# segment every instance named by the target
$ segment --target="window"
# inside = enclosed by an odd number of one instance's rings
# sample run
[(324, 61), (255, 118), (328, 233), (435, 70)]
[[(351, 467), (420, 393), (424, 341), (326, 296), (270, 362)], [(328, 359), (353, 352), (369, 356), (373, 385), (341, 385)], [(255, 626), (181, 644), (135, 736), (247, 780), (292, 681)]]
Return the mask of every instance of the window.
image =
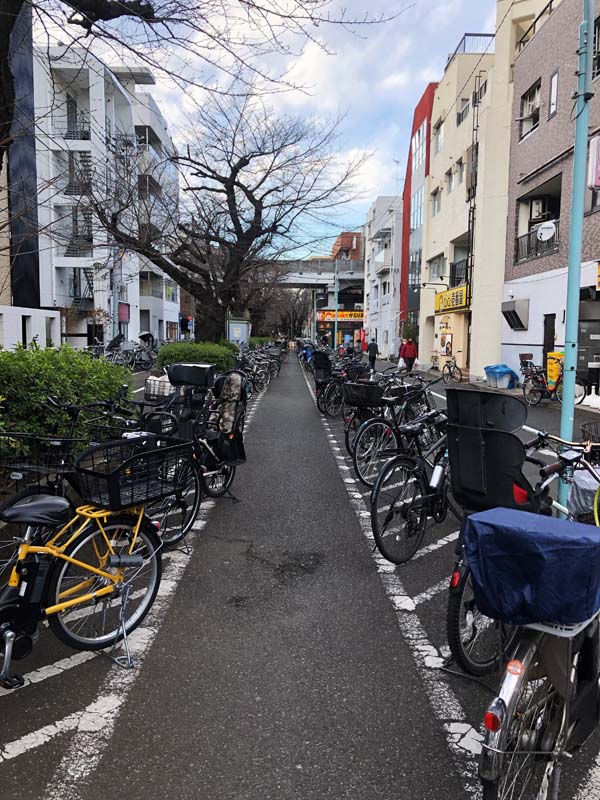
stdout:
[(458, 183), (459, 185), (463, 183), (465, 175), (465, 168), (464, 163), (462, 158), (457, 161), (457, 165)]
[(415, 230), (421, 227), (423, 223), (423, 207), (424, 189), (422, 186), (418, 191), (413, 194), (411, 200), (411, 209), (410, 224), (411, 230)]
[(442, 120), (435, 125), (434, 130), (434, 152), (437, 154), (442, 150), (444, 141), (444, 124)]
[(592, 65), (592, 76), (594, 80), (600, 73), (600, 16), (595, 20), (594, 27), (594, 31)]
[(408, 283), (409, 287), (414, 288), (419, 286), (421, 274), (421, 265), (422, 253), (421, 249), (410, 251)]
[(440, 255), (435, 258), (429, 261), (430, 273), (430, 278), (432, 281), (437, 280), (445, 276), (445, 268), (446, 260), (443, 255)]
[(411, 144), (412, 160), (412, 168), (413, 172), (424, 160), (425, 156), (425, 143), (427, 131), (427, 121), (425, 120), (413, 136)]
[(457, 126), (461, 125), (468, 115), (470, 107), (470, 102), (468, 98), (462, 98), (460, 102), (460, 109), (457, 115)]
[(439, 189), (437, 189), (431, 194), (432, 202), (432, 216), (435, 216), (440, 213), (441, 209), (441, 193)]
[(453, 170), (451, 169), (446, 172), (445, 178), (446, 176), (446, 186), (448, 194), (450, 194), (453, 190), (454, 181)]
[(541, 78), (521, 97), (520, 130), (520, 139), (522, 139), (527, 135), (537, 128), (539, 124), (540, 112)]
[(556, 114), (557, 108), (557, 104), (558, 96), (557, 98), (558, 86), (558, 72), (554, 72), (550, 79), (550, 85), (549, 108), (549, 118)]

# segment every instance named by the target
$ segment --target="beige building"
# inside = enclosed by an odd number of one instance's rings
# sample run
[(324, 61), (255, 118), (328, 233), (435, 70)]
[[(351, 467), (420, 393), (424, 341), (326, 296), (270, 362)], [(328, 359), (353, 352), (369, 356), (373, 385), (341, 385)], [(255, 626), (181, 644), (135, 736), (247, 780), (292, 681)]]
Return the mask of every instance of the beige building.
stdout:
[(450, 57), (435, 95), (431, 131), (431, 160), (425, 219), (423, 288), (420, 311), (420, 351), (422, 361), (431, 353), (438, 355), (441, 363), (452, 354), (460, 366), (468, 369), (472, 377), (483, 376), (485, 365), (499, 363), (501, 356), (501, 305), (503, 296), (512, 100), (512, 65), (517, 43), (546, 4), (547, 0), (500, 0), (497, 4), (497, 34), (466, 34)]

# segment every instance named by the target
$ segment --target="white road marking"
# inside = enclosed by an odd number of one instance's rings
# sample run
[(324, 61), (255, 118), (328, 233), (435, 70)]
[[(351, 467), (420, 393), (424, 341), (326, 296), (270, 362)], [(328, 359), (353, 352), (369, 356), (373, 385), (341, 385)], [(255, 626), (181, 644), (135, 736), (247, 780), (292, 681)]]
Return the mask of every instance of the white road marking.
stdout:
[[(25, 675), (25, 685), (16, 691), (22, 691), (31, 685), (37, 684), (50, 677), (54, 677), (62, 674), (71, 669), (96, 657), (98, 653), (90, 652), (78, 652), (71, 656), (65, 658), (53, 663), (39, 668)], [(15, 690), (9, 690), (0, 688), (0, 697), (13, 694)]]
[[(393, 565), (388, 562), (376, 551), (372, 556), (378, 568), (379, 575), (387, 595), (397, 612), (396, 617), (402, 636), (409, 646), (434, 714), (446, 732), (447, 742), (463, 781), (467, 797), (475, 799), (480, 797), (480, 786), (478, 781), (476, 756), (481, 750), (481, 736), (466, 720), (465, 712), (449, 684), (445, 675), (440, 669), (445, 658), (429, 641), (427, 634), (414, 610), (415, 602), (407, 593)], [(362, 495), (354, 490), (345, 478), (348, 494), (363, 534), (371, 542), (373, 538), (369, 522), (360, 514), (367, 509)], [(305, 375), (306, 384), (314, 401), (314, 393)]]
[(140, 388), (133, 390), (132, 394), (133, 393), (138, 393), (144, 391), (145, 387), (140, 387)]
[(416, 560), (447, 545), (448, 544), (457, 540), (459, 536), (459, 531), (457, 531), (439, 539), (435, 542), (419, 550), (415, 555), (412, 560)]
[(449, 582), (449, 578), (444, 578), (436, 584), (413, 598), (412, 597), (415, 607), (429, 600), (438, 594), (448, 590)]

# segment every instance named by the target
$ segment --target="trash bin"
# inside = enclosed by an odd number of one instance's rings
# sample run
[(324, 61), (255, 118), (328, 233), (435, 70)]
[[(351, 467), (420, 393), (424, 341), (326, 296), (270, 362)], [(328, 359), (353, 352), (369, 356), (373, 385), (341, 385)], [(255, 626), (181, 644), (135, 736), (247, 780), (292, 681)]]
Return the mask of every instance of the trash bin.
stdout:
[(488, 366), (485, 366), (484, 369), (486, 376), (487, 385), (493, 388), (497, 388), (498, 384), (497, 375), (495, 371), (498, 365), (492, 365)]
[(505, 364), (496, 365), (492, 370), (496, 380), (497, 388), (503, 389), (516, 388), (517, 382), (517, 376), (515, 372)]

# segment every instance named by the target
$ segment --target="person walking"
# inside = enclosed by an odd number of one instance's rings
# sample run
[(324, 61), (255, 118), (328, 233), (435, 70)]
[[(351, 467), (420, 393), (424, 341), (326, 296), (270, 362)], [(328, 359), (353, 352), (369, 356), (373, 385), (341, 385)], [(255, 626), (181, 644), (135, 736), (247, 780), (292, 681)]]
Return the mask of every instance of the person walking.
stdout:
[(375, 364), (377, 355), (379, 355), (379, 350), (375, 338), (373, 337), (367, 349), (368, 353), (368, 357), (371, 370), (371, 372), (375, 372)]
[(400, 357), (404, 360), (408, 374), (411, 374), (415, 362), (417, 357), (417, 349), (416, 344), (410, 336), (408, 339), (404, 340), (400, 352)]

